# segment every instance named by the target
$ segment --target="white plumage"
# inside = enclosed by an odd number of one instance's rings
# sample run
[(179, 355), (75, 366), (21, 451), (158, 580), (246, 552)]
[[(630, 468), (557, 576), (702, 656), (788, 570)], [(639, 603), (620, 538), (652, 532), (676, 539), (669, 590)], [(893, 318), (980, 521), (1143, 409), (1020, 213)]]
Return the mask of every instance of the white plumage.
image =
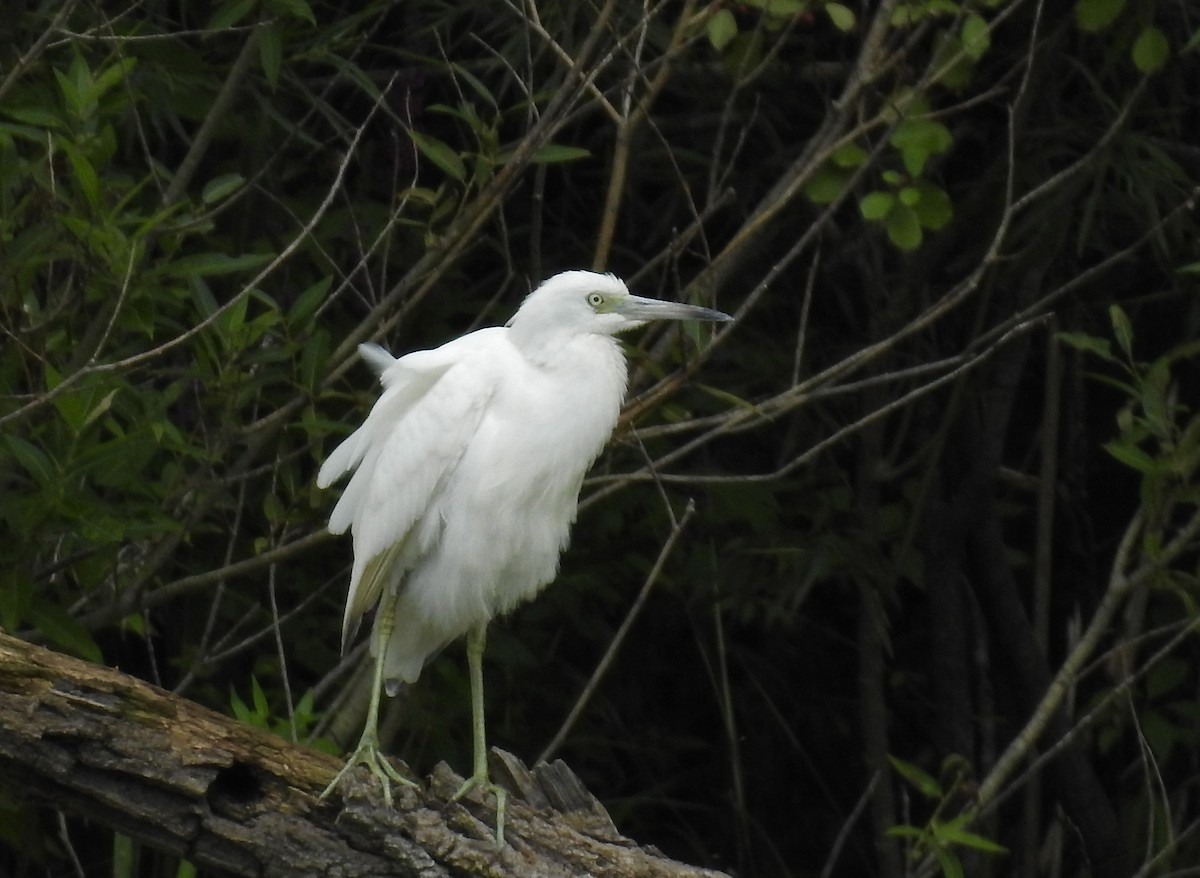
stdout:
[[(343, 649), (352, 638), (363, 614), (379, 603), (372, 648), (377, 660), (376, 680), (415, 682), (427, 658), (455, 638), (472, 631), (473, 690), (486, 622), (532, 596), (553, 579), (575, 517), (580, 483), (616, 425), (626, 387), (626, 361), (614, 334), (653, 319), (728, 320), (720, 311), (632, 296), (622, 281), (613, 276), (573, 270), (551, 278), (530, 294), (507, 326), (480, 329), (437, 348), (394, 358), (377, 345), (361, 345), (361, 355), (379, 374), (384, 390), (363, 425), (334, 450), (319, 471), (318, 486), (327, 487), (344, 474), (353, 473), (329, 520), (332, 533), (352, 532), (354, 559), (343, 624)], [(394, 777), (375, 749), (376, 690), (363, 741), (347, 766), (361, 761)], [(482, 692), (473, 692), (477, 703), (475, 773), (468, 784), (489, 787), (483, 744)]]

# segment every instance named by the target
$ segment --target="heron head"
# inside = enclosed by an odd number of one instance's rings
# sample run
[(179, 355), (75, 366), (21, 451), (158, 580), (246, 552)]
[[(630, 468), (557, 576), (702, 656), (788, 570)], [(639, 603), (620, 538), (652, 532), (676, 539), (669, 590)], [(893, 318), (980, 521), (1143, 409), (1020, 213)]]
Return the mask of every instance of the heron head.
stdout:
[(731, 317), (725, 313), (704, 307), (632, 295), (623, 281), (613, 275), (580, 270), (562, 272), (549, 278), (527, 297), (508, 325), (519, 332), (568, 331), (593, 334), (612, 335), (654, 320), (671, 320), (730, 321)]

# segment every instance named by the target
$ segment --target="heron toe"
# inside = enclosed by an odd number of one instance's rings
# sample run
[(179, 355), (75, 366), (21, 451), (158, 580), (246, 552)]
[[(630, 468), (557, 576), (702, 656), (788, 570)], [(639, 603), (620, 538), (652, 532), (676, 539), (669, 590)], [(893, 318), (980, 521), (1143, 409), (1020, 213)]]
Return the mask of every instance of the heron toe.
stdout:
[(377, 741), (370, 740), (367, 734), (364, 738), (342, 768), (320, 795), (318, 800), (322, 801), (329, 797), (353, 768), (359, 765), (365, 765), (381, 784), (385, 802), (390, 807), (393, 803), (391, 787), (392, 782), (414, 789), (419, 788), (419, 784), (399, 773), (391, 764), (379, 748)]
[(507, 796), (507, 790), (501, 786), (492, 782), (485, 773), (483, 776), (473, 775), (465, 780), (458, 790), (451, 798), (450, 802), (457, 802), (473, 790), (477, 789), (484, 793), (492, 793), (496, 799), (496, 841), (498, 846), (504, 846), (504, 827), (506, 814)]

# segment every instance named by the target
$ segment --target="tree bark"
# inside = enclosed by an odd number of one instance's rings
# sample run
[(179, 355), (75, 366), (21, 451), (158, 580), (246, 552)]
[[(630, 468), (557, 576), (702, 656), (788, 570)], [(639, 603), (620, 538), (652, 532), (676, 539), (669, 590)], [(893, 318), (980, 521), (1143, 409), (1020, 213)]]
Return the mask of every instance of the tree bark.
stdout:
[(341, 765), (340, 760), (243, 724), (109, 668), (91, 664), (0, 634), (0, 787), (12, 797), (76, 813), (204, 867), (242, 876), (525, 876), (573, 876), (719, 878), (720, 874), (671, 861), (620, 836), (601, 806), (561, 762), (528, 769), (510, 755), (493, 749), (493, 778), (510, 789), (504, 848), (494, 844), (494, 802), (475, 795), (458, 804), (447, 801), (462, 780), (442, 764), (420, 789), (395, 788), (395, 808), (383, 806), (380, 789), (369, 776), (347, 778), (343, 795), (318, 803), (317, 796)]

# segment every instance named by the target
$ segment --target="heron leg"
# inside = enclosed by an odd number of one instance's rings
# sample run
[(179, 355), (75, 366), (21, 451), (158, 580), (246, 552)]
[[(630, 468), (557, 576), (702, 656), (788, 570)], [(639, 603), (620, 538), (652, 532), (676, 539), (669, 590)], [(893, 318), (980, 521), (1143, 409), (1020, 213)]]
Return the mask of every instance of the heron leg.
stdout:
[(483, 687), (482, 661), (486, 637), (486, 622), (472, 629), (467, 635), (467, 651), (472, 703), (473, 739), (473, 774), (467, 778), (451, 800), (456, 801), (472, 790), (477, 788), (484, 792), (492, 792), (496, 798), (496, 841), (501, 847), (504, 843), (504, 827), (507, 799), (507, 791), (502, 787), (490, 781), (488, 773)]
[(343, 767), (319, 796), (319, 801), (327, 798), (349, 772), (357, 765), (365, 765), (379, 781), (382, 787), (385, 801), (388, 806), (392, 805), (391, 781), (415, 789), (418, 785), (414, 781), (401, 775), (390, 763), (381, 751), (378, 736), (379, 709), (383, 687), (383, 676), (387, 647), (394, 625), (394, 614), (396, 595), (389, 589), (378, 607), (375, 635), (378, 639), (374, 661), (372, 691), (363, 733), (357, 746)]

